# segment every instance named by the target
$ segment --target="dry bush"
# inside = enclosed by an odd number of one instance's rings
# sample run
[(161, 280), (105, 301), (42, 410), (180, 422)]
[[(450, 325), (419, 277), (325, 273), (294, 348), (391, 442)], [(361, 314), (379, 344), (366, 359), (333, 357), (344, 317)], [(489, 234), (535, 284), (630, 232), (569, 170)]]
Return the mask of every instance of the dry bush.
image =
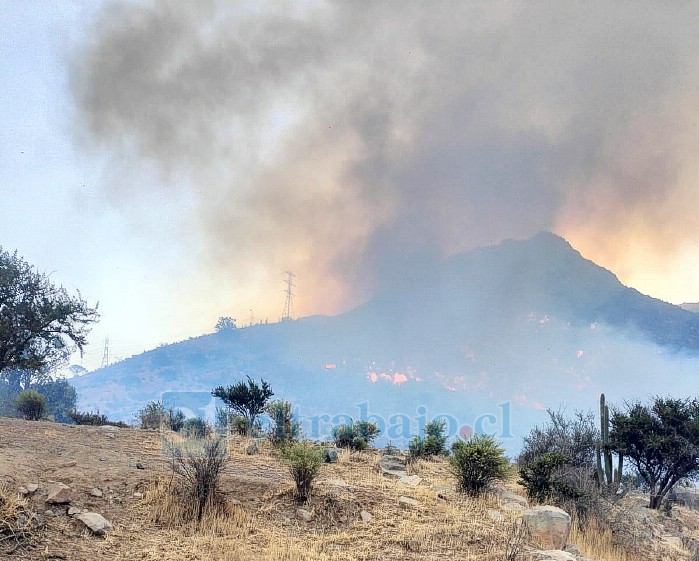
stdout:
[(26, 501), (19, 498), (16, 492), (12, 491), (5, 485), (0, 485), (0, 552), (9, 555), (20, 547), (28, 544), (36, 537), (40, 524), (35, 514), (30, 511)]
[(200, 522), (204, 514), (208, 509), (216, 509), (224, 504), (220, 487), (220, 479), (224, 472), (228, 460), (225, 442), (219, 439), (206, 438), (186, 441), (178, 445), (172, 445), (171, 450), (173, 473), (180, 477), (180, 484), (176, 489), (187, 508), (183, 514), (185, 519), (195, 519)]

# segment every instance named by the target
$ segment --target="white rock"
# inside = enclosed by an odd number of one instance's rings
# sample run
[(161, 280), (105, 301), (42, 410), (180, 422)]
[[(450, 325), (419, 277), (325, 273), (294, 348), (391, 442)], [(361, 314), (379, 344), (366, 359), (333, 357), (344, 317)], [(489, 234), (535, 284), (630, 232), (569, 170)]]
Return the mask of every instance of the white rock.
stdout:
[(411, 476), (406, 475), (399, 478), (398, 483), (413, 486), (417, 486), (422, 482), (422, 478), (416, 475), (409, 475)]
[(360, 516), (363, 522), (371, 522), (373, 518), (373, 516), (368, 512), (364, 510), (360, 511)]
[(312, 519), (312, 513), (307, 510), (302, 508), (298, 508), (296, 512), (296, 515), (298, 519), (304, 522), (310, 522)]
[(93, 512), (76, 514), (74, 518), (81, 521), (90, 531), (97, 535), (103, 535), (112, 529), (112, 524), (101, 515)]
[(408, 497), (404, 496), (400, 496), (402, 497), (399, 497), (399, 505), (403, 508), (412, 508), (417, 506), (419, 502), (415, 499)]

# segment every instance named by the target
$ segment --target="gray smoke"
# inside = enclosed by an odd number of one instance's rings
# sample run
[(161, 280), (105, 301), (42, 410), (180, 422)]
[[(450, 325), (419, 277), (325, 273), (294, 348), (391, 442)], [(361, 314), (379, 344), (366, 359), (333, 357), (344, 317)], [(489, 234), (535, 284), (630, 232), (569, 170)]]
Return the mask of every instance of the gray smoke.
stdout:
[[(364, 299), (377, 281), (379, 266), (395, 274), (412, 254), (432, 253), (441, 255), (549, 228), (566, 236), (588, 256), (610, 266), (623, 265), (629, 238), (649, 248), (644, 260), (667, 258), (694, 227), (698, 202), (695, 185), (697, 136), (699, 40), (696, 28), (698, 2), (519, 2), (491, 3), (418, 1), (269, 3), (152, 0), (108, 5), (71, 62), (71, 83), (87, 143), (115, 157), (114, 177), (128, 169), (156, 170), (156, 188), (190, 201), (185, 219), (201, 239), (201, 265), (215, 268), (222, 277), (251, 281), (254, 273), (278, 282), (280, 270), (293, 269), (303, 280), (306, 297), (299, 312), (334, 311)], [(121, 201), (140, 196), (128, 182), (114, 181), (105, 186)]]

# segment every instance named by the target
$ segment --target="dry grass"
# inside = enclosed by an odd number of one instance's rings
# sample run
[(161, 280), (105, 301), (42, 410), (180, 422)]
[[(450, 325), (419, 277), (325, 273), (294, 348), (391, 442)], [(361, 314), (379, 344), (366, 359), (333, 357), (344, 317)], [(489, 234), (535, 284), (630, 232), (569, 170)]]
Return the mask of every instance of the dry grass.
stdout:
[(16, 491), (11, 490), (8, 485), (2, 484), (0, 488), (0, 553), (11, 554), (21, 547), (28, 545), (36, 538), (39, 526), (38, 520), (29, 508), (26, 500), (20, 498)]
[[(14, 557), (33, 561), (109, 559), (151, 561), (370, 561), (443, 561), (455, 559), (474, 561), (513, 561), (519, 535), (519, 513), (502, 510), (498, 497), (466, 498), (454, 492), (455, 483), (444, 459), (415, 461), (407, 470), (424, 479), (416, 488), (381, 475), (378, 467), (379, 453), (343, 451), (337, 464), (322, 465), (312, 498), (304, 507), (313, 514), (310, 523), (297, 518), (298, 504), (294, 496), (294, 484), (276, 449), (266, 442), (258, 441), (259, 454), (249, 455), (245, 452), (251, 440), (232, 436), (228, 442), (228, 468), (220, 483), (225, 503), (205, 511), (200, 522), (193, 521), (177, 494), (168, 456), (161, 443), (164, 435), (148, 431), (116, 431), (113, 439), (99, 429), (0, 420), (0, 435), (4, 440), (0, 464), (0, 474), (11, 483), (10, 490), (31, 480), (41, 484), (39, 493), (27, 500), (33, 512), (44, 512), (45, 491), (50, 481), (62, 480), (75, 489), (76, 505), (102, 513), (115, 525), (106, 539), (92, 536), (74, 520), (65, 515), (65, 509), (54, 507), (55, 517), (48, 518), (37, 547), (17, 551)], [(584, 530), (574, 527), (571, 539), (587, 558), (603, 561), (663, 560), (661, 550), (632, 554), (618, 547), (605, 527), (587, 526)], [(699, 539), (699, 515), (678, 510), (671, 533), (683, 532)], [(682, 551), (668, 549), (664, 558), (674, 561), (688, 559)], [(408, 496), (418, 501), (415, 507), (400, 508), (399, 497)], [(93, 499), (88, 492), (95, 486), (105, 490), (104, 499)], [(505, 483), (510, 490), (522, 494), (514, 480)], [(9, 498), (22, 508), (22, 501), (9, 492)], [(370, 512), (372, 520), (364, 522), (360, 512)], [(649, 531), (645, 519), (639, 525), (646, 535)], [(136, 461), (146, 464), (145, 470), (135, 468)], [(144, 492), (144, 498), (133, 497), (134, 491)], [(181, 445), (180, 436), (171, 435)], [(493, 519), (495, 509), (502, 513)]]

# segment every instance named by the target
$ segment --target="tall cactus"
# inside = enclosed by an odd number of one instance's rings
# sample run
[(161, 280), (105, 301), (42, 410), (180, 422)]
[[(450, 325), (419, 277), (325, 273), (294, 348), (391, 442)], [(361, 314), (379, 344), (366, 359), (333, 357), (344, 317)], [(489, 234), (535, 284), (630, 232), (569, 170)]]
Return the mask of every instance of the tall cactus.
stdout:
[(623, 454), (618, 454), (618, 466), (614, 469), (611, 447), (609, 441), (609, 410), (606, 404), (604, 394), (600, 395), (600, 421), (601, 425), (600, 440), (596, 446), (597, 474), (598, 483), (601, 487), (605, 487), (612, 492), (616, 492), (619, 488), (623, 471)]

